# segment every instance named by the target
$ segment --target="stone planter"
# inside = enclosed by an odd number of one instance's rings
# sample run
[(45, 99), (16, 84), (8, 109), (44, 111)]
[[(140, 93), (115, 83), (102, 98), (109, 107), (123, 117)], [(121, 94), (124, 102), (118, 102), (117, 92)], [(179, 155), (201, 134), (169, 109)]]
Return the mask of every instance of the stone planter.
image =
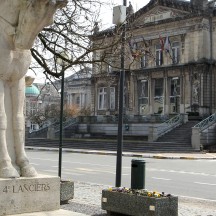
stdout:
[(61, 180), (60, 185), (60, 202), (61, 206), (63, 204), (67, 204), (70, 199), (73, 199), (74, 195), (74, 182), (70, 181), (67, 181)]
[(159, 197), (161, 198), (153, 197), (143, 196), (118, 192), (106, 190), (102, 190), (102, 209), (107, 211), (108, 215), (112, 215), (112, 213), (119, 213), (127, 215), (136, 216), (178, 216), (178, 197), (171, 196), (169, 197)]

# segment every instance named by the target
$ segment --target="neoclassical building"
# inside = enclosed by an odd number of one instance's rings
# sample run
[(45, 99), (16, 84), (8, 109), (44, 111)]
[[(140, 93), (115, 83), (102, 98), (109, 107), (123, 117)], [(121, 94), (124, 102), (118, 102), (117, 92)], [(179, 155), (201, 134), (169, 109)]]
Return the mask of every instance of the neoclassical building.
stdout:
[[(139, 115), (162, 114), (166, 115), (179, 113), (194, 112), (199, 113), (200, 116), (208, 116), (216, 111), (216, 89), (215, 85), (216, 73), (216, 9), (214, 6), (214, 1), (210, 2), (203, 0), (180, 1), (178, 0), (151, 0), (148, 4), (136, 12), (128, 15), (126, 27), (125, 58), (125, 88), (124, 93), (125, 113), (131, 115)], [(92, 90), (92, 107), (94, 107), (94, 115), (101, 115), (116, 114), (118, 109), (119, 77), (120, 53), (111, 52), (114, 54), (108, 56), (111, 58), (99, 66), (93, 65)], [(120, 35), (121, 29), (116, 27), (101, 31), (96, 31), (91, 38), (94, 44), (99, 44), (104, 40), (111, 43), (116, 35)], [(102, 52), (94, 52), (94, 59), (99, 58)]]

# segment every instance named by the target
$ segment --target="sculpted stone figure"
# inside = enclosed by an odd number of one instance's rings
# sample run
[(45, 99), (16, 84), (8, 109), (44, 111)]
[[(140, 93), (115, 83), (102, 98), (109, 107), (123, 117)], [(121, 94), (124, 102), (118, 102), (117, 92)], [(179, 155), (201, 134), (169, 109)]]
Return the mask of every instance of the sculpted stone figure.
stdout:
[(53, 20), (53, 16), (56, 10), (66, 5), (67, 1), (65, 0), (0, 0), (0, 178), (14, 178), (22, 176), (25, 177), (33, 177), (37, 175), (37, 173), (33, 166), (29, 164), (24, 147), (24, 132), (25, 124), (24, 114), (25, 84), (25, 75), (31, 62), (31, 55), (30, 50), (38, 33), (46, 26), (51, 24)]

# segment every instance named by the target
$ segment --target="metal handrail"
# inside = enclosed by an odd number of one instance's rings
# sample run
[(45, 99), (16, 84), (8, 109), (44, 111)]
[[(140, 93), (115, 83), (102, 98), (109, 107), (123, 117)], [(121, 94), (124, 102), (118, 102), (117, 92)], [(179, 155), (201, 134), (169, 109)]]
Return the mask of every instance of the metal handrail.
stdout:
[(216, 123), (216, 113), (213, 114), (200, 122), (193, 127), (194, 128), (199, 128), (199, 130), (200, 132), (204, 130), (209, 127), (215, 123)]
[[(76, 117), (75, 118), (71, 118), (68, 120), (64, 122), (63, 123), (62, 129), (63, 128), (65, 128), (69, 126), (78, 122), (78, 121)], [(54, 127), (55, 132), (59, 131), (60, 130), (59, 125), (58, 125)]]
[[(32, 131), (29, 133), (35, 133), (37, 134), (48, 129), (49, 127), (53, 127), (55, 132), (59, 131), (60, 130), (59, 125), (59, 123), (58, 125), (56, 120), (55, 122), (54, 122), (51, 124), (41, 128), (37, 130)], [(70, 118), (70, 119), (64, 122), (63, 124), (63, 128), (65, 128), (71, 125), (72, 124), (74, 124), (78, 122), (77, 118)]]
[(40, 132), (45, 130), (51, 126), (56, 124), (57, 121), (52, 122), (51, 124), (47, 124), (46, 126), (43, 125), (42, 127), (37, 130), (28, 131), (30, 132), (28, 133)]
[(179, 114), (161, 124), (157, 127), (158, 137), (159, 137), (163, 135), (176, 127), (181, 124), (182, 124), (183, 120), (183, 115), (181, 114)]

